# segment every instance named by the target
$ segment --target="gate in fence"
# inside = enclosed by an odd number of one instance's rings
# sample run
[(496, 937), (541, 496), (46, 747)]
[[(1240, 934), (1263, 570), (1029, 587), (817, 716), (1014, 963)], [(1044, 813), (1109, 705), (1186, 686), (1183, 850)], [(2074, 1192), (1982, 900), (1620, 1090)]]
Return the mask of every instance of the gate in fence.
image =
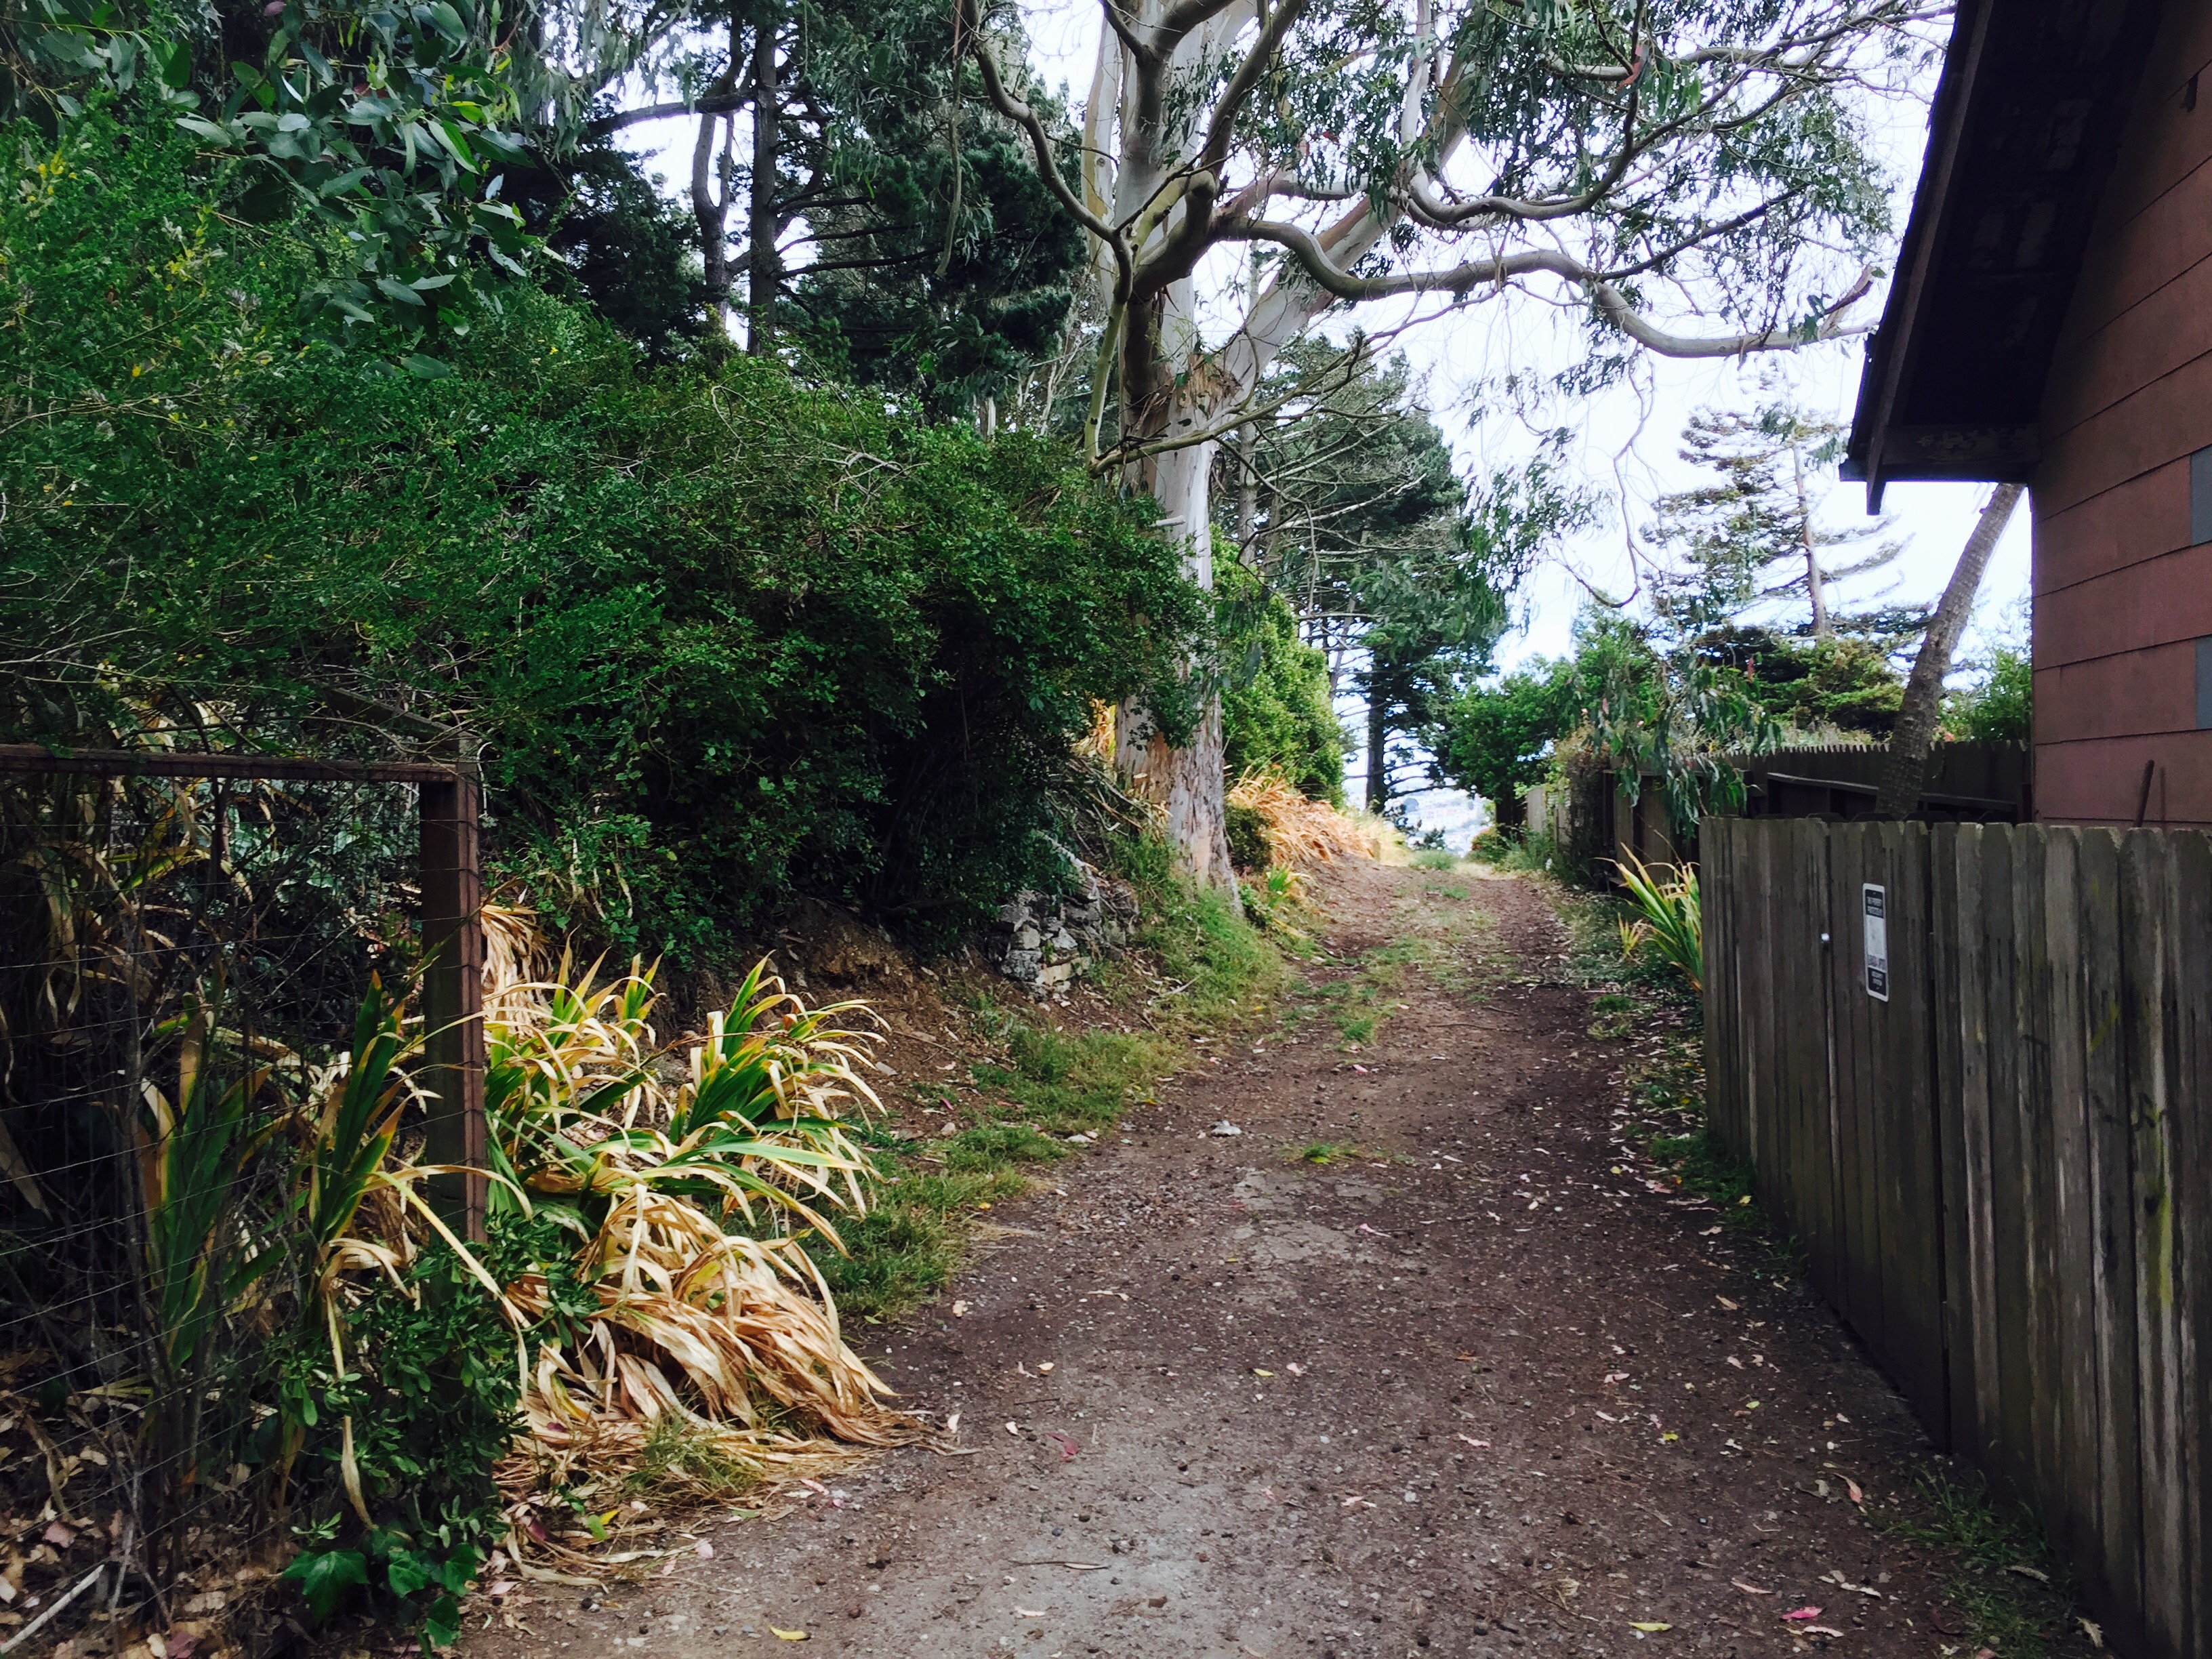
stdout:
[(2039, 1509), (2123, 1650), (2183, 1659), (2212, 1651), (2212, 1508), (2203, 1453), (2212, 1407), (2212, 837), (2198, 833), (2029, 826), (1709, 819), (1701, 826), (1710, 1121), (1726, 1144), (1754, 1165), (1759, 1199), (1802, 1237), (1813, 1279), (1911, 1401), (1935, 1439)]

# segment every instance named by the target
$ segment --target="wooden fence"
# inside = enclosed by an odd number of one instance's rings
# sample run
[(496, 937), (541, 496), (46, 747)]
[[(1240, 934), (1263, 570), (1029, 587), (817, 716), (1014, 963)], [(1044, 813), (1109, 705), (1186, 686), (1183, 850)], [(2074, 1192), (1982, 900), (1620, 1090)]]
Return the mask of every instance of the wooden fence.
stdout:
[(1713, 1127), (1756, 1171), (1759, 1198), (1802, 1237), (1813, 1279), (1898, 1384), (1936, 1440), (2035, 1506), (2074, 1563), (2119, 1651), (2173, 1659), (2212, 1653), (2212, 1508), (2203, 1455), (2212, 1395), (2212, 836), (2067, 827), (1708, 819), (1701, 827), (1710, 1106)]

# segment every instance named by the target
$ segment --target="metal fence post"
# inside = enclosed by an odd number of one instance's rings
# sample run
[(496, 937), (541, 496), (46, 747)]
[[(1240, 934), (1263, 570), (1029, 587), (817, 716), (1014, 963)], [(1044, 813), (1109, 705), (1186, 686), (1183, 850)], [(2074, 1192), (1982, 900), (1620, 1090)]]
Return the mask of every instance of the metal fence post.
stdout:
[(485, 954), (481, 916), (483, 886), (479, 854), (480, 786), (471, 768), (464, 765), (442, 781), (420, 785), (420, 867), (424, 969), (422, 998), (426, 1037), (425, 1084), (437, 1095), (428, 1114), (426, 1158), (434, 1164), (465, 1166), (468, 1172), (432, 1177), (432, 1203), (454, 1232), (474, 1243), (485, 1238), (487, 1139), (482, 986)]

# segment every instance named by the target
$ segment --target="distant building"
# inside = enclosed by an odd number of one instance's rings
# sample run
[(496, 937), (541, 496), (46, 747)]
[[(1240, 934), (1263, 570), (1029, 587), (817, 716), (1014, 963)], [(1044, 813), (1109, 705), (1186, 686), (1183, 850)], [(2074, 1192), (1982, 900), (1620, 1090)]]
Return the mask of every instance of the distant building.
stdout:
[(2029, 485), (2033, 532), (2034, 815), (2044, 821), (2212, 826), (2212, 4), (1962, 0), (1932, 112), (1929, 148), (1888, 301), (1864, 368), (1846, 472), (1868, 483), (1871, 506), (1892, 480), (2011, 481)]

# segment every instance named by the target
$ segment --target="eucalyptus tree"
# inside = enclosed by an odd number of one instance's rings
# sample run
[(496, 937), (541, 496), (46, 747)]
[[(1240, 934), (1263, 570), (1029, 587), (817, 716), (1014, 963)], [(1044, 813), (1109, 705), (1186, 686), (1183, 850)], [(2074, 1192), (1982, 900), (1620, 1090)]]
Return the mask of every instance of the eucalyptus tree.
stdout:
[[(1863, 330), (1850, 308), (1872, 286), (1887, 199), (1859, 110), (1863, 98), (1899, 90), (1946, 5), (1927, 0), (1100, 0), (1102, 27), (1078, 157), (1066, 159), (983, 24), (982, 0), (956, 0), (986, 98), (1028, 136), (1035, 167), (1093, 239), (1104, 317), (1083, 440), (1087, 461), (1151, 492), (1186, 541), (1193, 576), (1211, 579), (1210, 449), (1249, 420), (1255, 388), (1280, 351), (1338, 304), (1435, 295), (1467, 304), (1528, 290), (1585, 319), (1595, 356), (1616, 360), (1631, 349), (1692, 358), (1782, 349)], [(1146, 773), (1183, 856), (1201, 879), (1229, 884), (1218, 719), (1206, 718), (1182, 747), (1125, 718), (1124, 764)], [(1209, 330), (1197, 278), (1210, 252), (1256, 243), (1272, 256), (1267, 279), (1224, 326)]]

